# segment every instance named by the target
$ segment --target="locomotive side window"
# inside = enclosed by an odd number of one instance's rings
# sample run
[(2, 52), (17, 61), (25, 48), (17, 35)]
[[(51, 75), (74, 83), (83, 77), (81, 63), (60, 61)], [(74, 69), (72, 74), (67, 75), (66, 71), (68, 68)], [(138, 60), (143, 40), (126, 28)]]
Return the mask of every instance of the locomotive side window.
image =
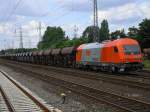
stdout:
[(115, 51), (113, 52), (118, 53), (118, 49), (115, 45), (114, 50)]

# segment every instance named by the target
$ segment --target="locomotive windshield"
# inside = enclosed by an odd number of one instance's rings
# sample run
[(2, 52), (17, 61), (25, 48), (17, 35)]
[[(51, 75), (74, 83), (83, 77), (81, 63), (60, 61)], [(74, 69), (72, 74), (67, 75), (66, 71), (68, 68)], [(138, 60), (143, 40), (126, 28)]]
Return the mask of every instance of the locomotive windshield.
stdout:
[(127, 55), (134, 54), (135, 55), (140, 54), (140, 49), (138, 45), (124, 45), (124, 53)]

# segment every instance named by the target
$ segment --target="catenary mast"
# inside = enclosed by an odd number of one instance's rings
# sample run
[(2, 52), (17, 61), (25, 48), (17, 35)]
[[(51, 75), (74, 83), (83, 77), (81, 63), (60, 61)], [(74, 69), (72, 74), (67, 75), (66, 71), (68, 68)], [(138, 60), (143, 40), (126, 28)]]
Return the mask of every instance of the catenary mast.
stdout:
[(94, 0), (94, 4), (93, 2), (94, 8), (93, 18), (94, 20), (94, 41), (97, 42), (99, 41), (99, 37), (98, 39), (99, 35), (99, 32), (97, 28), (98, 28), (98, 9), (97, 0)]
[(22, 31), (22, 27), (20, 27), (20, 43), (19, 48), (23, 48), (23, 42)]

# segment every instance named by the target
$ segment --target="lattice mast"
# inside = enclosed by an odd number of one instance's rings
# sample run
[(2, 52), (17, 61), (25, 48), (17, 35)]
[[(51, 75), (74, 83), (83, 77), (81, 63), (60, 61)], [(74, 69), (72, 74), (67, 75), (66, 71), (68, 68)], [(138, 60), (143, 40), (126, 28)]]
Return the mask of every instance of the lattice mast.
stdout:
[(97, 42), (99, 41), (99, 32), (97, 28), (98, 28), (98, 9), (97, 0), (92, 1), (95, 2), (93, 4), (94, 14), (93, 12), (94, 25), (94, 41)]

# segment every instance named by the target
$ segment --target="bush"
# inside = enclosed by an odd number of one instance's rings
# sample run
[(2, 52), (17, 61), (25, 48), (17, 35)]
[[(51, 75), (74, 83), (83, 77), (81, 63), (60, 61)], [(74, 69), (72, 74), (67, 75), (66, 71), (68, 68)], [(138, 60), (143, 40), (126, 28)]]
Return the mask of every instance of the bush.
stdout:
[(144, 67), (146, 68), (150, 68), (150, 60), (148, 59), (144, 59)]

